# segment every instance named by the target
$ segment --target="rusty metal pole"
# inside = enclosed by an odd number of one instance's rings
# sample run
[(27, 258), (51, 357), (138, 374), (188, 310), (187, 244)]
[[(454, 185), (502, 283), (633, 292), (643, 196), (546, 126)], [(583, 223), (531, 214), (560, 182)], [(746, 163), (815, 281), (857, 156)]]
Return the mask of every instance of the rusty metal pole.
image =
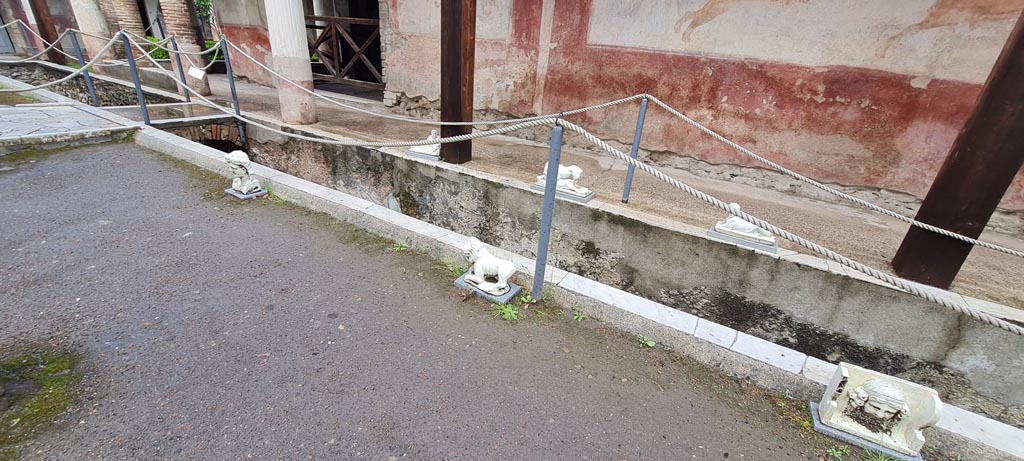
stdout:
[(35, 18), (40, 34), (45, 41), (56, 46), (48, 51), (47, 55), (50, 61), (62, 65), (66, 65), (67, 61), (65, 55), (61, 53), (62, 49), (57, 39), (58, 36), (48, 7), (45, 0), (30, 0), (30, 7)]
[[(1024, 14), (1021, 14), (986, 82), (976, 105), (956, 139), (929, 190), (916, 217), (920, 221), (974, 238), (980, 235), (992, 214), (1024, 163), (1024, 44)], [(905, 278), (941, 288), (949, 288), (972, 249), (973, 245), (911, 226), (892, 262), (895, 272)]]
[[(441, 122), (472, 121), (473, 113), (476, 7), (476, 0), (442, 0), (441, 5)], [(462, 142), (441, 144), (441, 157), (443, 161), (451, 163), (465, 163), (472, 159), (472, 142), (468, 140)], [(449, 137), (472, 133), (472, 126), (441, 126), (441, 137)]]

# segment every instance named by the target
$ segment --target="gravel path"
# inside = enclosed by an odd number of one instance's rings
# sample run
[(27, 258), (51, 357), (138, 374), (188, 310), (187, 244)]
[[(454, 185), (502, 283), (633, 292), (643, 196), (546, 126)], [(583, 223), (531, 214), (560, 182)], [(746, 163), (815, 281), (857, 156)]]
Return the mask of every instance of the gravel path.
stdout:
[(80, 402), (50, 430), (22, 449), (27, 459), (685, 459), (814, 460), (831, 442), (798, 428), (785, 413), (802, 414), (796, 403), (778, 398), (659, 350), (641, 350), (634, 340), (588, 320), (580, 324), (567, 320), (504, 322), (491, 317), (480, 301), (462, 302), (447, 273), (432, 260), (412, 252), (393, 252), (388, 245), (326, 217), (267, 200), (244, 204), (221, 196), (225, 182), (130, 144), (100, 146), (43, 156), (0, 159), (9, 170), (0, 172), (0, 350), (37, 341), (67, 345), (82, 354), (84, 374)]

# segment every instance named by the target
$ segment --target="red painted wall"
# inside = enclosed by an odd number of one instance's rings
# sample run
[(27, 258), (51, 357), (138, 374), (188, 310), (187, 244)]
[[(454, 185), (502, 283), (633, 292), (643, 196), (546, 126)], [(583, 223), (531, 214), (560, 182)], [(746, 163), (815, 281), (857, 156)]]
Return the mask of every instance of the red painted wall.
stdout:
[[(591, 0), (556, 3), (552, 41), (559, 44), (552, 50), (544, 92), (544, 112), (550, 112), (583, 106), (646, 91), (737, 142), (785, 166), (822, 181), (848, 185), (880, 187), (923, 196), (979, 94), (982, 85), (932, 79), (924, 89), (911, 86), (911, 76), (861, 68), (837, 67), (822, 68), (762, 61), (690, 55), (586, 44)], [(648, 150), (669, 150), (710, 162), (754, 165), (740, 154), (689, 127), (660, 109), (651, 109), (642, 142)], [(594, 112), (581, 118), (583, 125), (601, 135), (629, 143), (637, 108), (633, 106), (610, 112)], [(1019, 176), (1002, 202), (1005, 208), (1024, 211), (1024, 178)], [(850, 150), (855, 143), (867, 149)]]

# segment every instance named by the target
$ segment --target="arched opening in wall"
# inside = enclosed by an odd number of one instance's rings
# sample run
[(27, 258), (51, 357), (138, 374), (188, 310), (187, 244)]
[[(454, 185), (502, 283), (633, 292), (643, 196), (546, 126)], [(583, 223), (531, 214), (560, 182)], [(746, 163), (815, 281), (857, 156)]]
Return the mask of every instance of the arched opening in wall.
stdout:
[(306, 11), (314, 13), (307, 16), (307, 25), (315, 87), (320, 90), (379, 101), (383, 99), (384, 82), (380, 30), (380, 5), (378, 0), (312, 0)]

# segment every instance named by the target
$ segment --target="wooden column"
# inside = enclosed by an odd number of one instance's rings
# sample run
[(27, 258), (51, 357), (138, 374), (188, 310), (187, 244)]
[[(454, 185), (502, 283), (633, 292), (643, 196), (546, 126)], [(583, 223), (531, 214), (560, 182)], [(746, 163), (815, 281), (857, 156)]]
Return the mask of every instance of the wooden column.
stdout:
[[(441, 121), (471, 121), (473, 117), (474, 63), (475, 53), (476, 0), (442, 0), (441, 5)], [(464, 163), (470, 161), (472, 156), (472, 142), (467, 140), (463, 142), (442, 144), (441, 155), (443, 161), (451, 163)], [(456, 136), (471, 133), (473, 128), (469, 126), (441, 126), (441, 137)]]
[[(1024, 13), (1018, 20), (991, 72), (974, 109), (960, 132), (929, 190), (916, 217), (920, 221), (974, 238), (979, 236), (1005, 193), (1024, 163), (1024, 55)], [(905, 278), (941, 288), (949, 287), (972, 249), (973, 245), (911, 226), (892, 262), (895, 272)]]
[[(51, 43), (57, 42), (57, 33), (48, 7), (45, 0), (30, 0), (30, 7), (35, 18), (39, 32), (42, 37), (46, 42)], [(61, 53), (62, 49), (58, 42), (56, 46), (48, 51), (47, 55), (50, 61), (58, 64), (65, 65), (67, 64), (66, 56)]]

